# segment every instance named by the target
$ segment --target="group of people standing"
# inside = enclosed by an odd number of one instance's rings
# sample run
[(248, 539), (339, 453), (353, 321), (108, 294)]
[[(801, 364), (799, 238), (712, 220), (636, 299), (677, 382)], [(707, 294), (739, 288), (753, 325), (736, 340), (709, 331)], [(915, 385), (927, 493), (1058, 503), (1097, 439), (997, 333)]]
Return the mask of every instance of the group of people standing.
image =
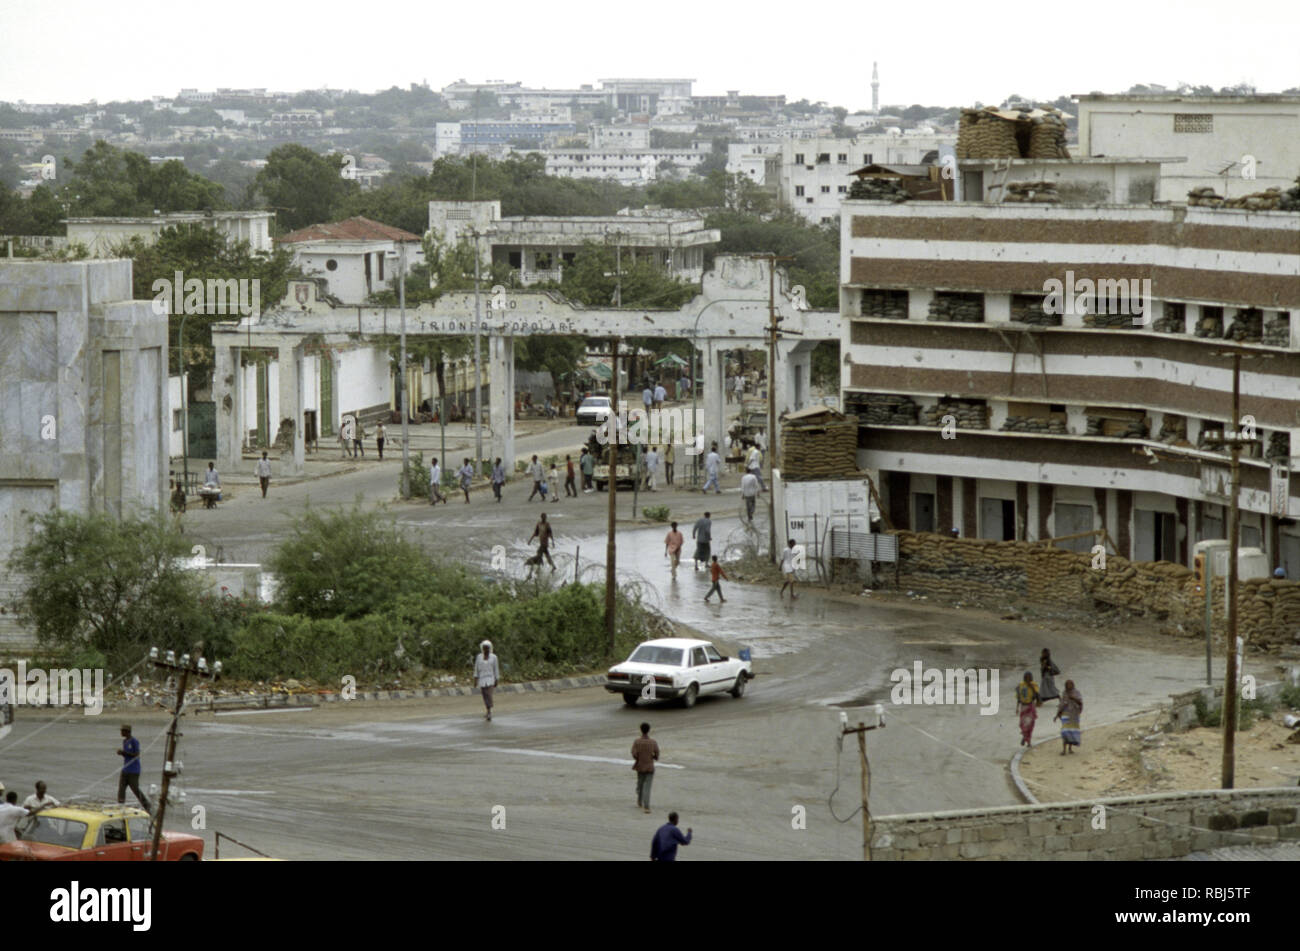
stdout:
[(1052, 720), (1061, 722), (1062, 755), (1073, 752), (1081, 743), (1081, 728), (1080, 723), (1083, 706), (1083, 699), (1073, 680), (1067, 679), (1064, 685), (1064, 695), (1057, 688), (1054, 679), (1062, 673), (1052, 659), (1049, 648), (1043, 648), (1040, 657), (1040, 670), (1041, 686), (1034, 682), (1032, 671), (1026, 671), (1022, 681), (1016, 688), (1017, 710), (1022, 737), (1021, 746), (1031, 746), (1038, 708), (1049, 700), (1058, 700), (1058, 709)]

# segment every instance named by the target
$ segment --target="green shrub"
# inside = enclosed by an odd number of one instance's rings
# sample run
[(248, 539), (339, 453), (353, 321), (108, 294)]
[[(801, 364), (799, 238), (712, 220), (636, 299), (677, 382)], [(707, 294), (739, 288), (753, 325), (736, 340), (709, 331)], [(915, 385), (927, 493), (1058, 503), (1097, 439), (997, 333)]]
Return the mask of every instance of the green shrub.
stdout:
[(669, 520), (670, 511), (668, 506), (648, 506), (643, 509), (643, 515), (647, 518), (659, 522), (665, 522)]

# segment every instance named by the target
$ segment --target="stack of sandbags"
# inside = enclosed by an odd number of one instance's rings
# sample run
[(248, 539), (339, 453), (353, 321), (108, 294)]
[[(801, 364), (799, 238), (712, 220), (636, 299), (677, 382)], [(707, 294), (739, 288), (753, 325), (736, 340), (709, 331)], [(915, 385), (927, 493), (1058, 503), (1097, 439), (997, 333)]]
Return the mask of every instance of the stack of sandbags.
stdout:
[(947, 321), (977, 323), (985, 321), (983, 294), (971, 294), (955, 292), (936, 292), (930, 304), (927, 319), (933, 321)]
[(1264, 191), (1224, 200), (1222, 206), (1228, 208), (1238, 208), (1250, 210), (1281, 210), (1283, 195), (1280, 188), (1272, 187)]
[(1224, 339), (1240, 342), (1260, 343), (1263, 333), (1263, 316), (1262, 311), (1252, 308), (1238, 313), (1224, 333)]
[(783, 478), (794, 481), (845, 478), (857, 475), (858, 419), (829, 411), (810, 418), (781, 420), (780, 451), (780, 466)]
[(960, 119), (956, 155), (957, 159), (970, 158), (1022, 158), (1016, 135), (1016, 123), (997, 115), (993, 109), (963, 109)]
[(1266, 322), (1261, 340), (1263, 344), (1274, 346), (1288, 346), (1290, 341), (1290, 325), (1288, 320), (1281, 317), (1277, 317)]
[(1161, 427), (1156, 437), (1158, 441), (1168, 444), (1187, 444), (1187, 428), (1186, 417), (1180, 415), (1166, 413), (1162, 418)]
[(1030, 145), (1028, 157), (1040, 159), (1066, 159), (1070, 158), (1066, 142), (1066, 122), (1059, 113), (1033, 118), (1029, 137)]
[(1297, 184), (1285, 192), (1279, 201), (1278, 210), (1287, 211), (1300, 211), (1300, 177), (1296, 177)]
[(944, 416), (953, 416), (956, 428), (977, 429), (987, 429), (989, 410), (986, 404), (974, 402), (955, 400), (942, 401), (924, 410), (919, 417), (922, 425), (941, 427), (946, 425)]
[(1066, 421), (1060, 418), (1046, 417), (1012, 416), (1008, 415), (1001, 428), (1002, 431), (1056, 434), (1067, 434)]
[(895, 180), (884, 178), (862, 178), (853, 182), (849, 187), (847, 195), (850, 199), (867, 200), (877, 200), (897, 202), (907, 201), (911, 197), (904, 187)]
[(908, 315), (907, 293), (890, 291), (874, 290), (863, 290), (861, 304), (862, 316), (886, 319), (907, 319)]
[(1190, 206), (1219, 207), (1223, 205), (1223, 198), (1216, 193), (1212, 187), (1198, 187), (1188, 192), (1187, 204)]
[(1010, 182), (1005, 187), (1005, 196), (1001, 199), (1006, 202), (1056, 203), (1060, 201), (1055, 182), (1038, 181), (1040, 182)]
[(1270, 434), (1264, 457), (1271, 462), (1277, 462), (1285, 465), (1290, 456), (1290, 433), (1283, 431), (1276, 431)]
[(851, 406), (856, 411), (861, 422), (868, 425), (916, 425), (919, 407), (908, 396), (896, 394), (866, 394), (855, 396)]
[(1034, 294), (1018, 294), (1012, 296), (1010, 311), (1010, 321), (1039, 326), (1060, 326), (1062, 322), (1062, 314), (1048, 314), (1045, 309), (1046, 296)]

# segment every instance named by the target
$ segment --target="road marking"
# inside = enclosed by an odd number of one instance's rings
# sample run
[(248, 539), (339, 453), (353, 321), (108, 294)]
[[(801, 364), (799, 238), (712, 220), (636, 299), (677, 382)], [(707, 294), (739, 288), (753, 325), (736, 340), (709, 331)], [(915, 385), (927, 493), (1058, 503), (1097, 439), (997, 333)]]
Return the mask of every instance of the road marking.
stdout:
[(285, 707), (270, 709), (240, 710), (232, 711), (219, 711), (215, 712), (215, 716), (226, 716), (268, 714), (277, 713), (311, 711), (317, 708), (310, 706), (301, 706), (299, 707)]
[[(484, 747), (468, 747), (467, 752), (485, 752), (508, 753), (520, 755), (561, 758), (589, 762), (608, 763), (627, 766), (630, 758), (614, 758), (523, 749)], [(685, 769), (682, 765), (673, 764), (657, 763), (655, 768), (664, 768)]]

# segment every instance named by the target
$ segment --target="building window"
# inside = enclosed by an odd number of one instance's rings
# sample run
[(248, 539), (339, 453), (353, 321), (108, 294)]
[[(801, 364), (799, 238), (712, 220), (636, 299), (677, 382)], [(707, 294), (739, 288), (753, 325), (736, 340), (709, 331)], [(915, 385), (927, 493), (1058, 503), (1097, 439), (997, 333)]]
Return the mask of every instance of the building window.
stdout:
[(812, 197), (807, 197), (806, 199), (806, 203), (809, 204), (813, 204), (814, 202), (814, 198)]
[(837, 187), (837, 192), (844, 195), (847, 191), (847, 186), (842, 185)]
[(830, 194), (830, 185), (824, 185), (820, 187), (823, 194)]
[(825, 164), (830, 162), (830, 153), (819, 153), (817, 156), (817, 164)]
[(1213, 133), (1213, 114), (1174, 114), (1173, 121), (1173, 133)]
[(848, 160), (847, 153), (837, 153), (837, 162), (840, 164), (846, 164)]
[(863, 153), (863, 164), (866, 165), (872, 164), (873, 160), (873, 153)]
[(181, 410), (177, 409), (172, 411), (172, 427), (173, 431), (181, 431), (182, 427), (182, 417)]
[(805, 193), (805, 187), (801, 185), (795, 187), (795, 195), (798, 197), (803, 197)]
[(805, 163), (805, 158), (804, 153), (795, 153), (794, 158), (794, 164), (801, 165)]

